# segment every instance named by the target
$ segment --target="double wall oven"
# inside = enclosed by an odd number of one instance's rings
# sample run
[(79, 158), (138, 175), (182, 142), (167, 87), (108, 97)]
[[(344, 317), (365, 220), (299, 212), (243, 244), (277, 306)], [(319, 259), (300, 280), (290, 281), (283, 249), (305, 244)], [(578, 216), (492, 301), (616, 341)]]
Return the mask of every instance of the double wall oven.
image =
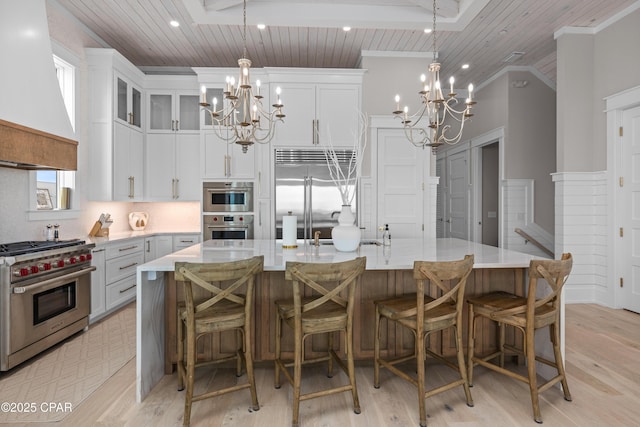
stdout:
[(203, 241), (213, 239), (217, 240), (234, 239), (253, 239), (253, 182), (204, 182), (203, 187), (203, 220), (202, 224), (203, 234)]
[(66, 241), (30, 241), (5, 244), (0, 244), (0, 371), (6, 371), (66, 338), (88, 327), (88, 320), (91, 304), (90, 292), (91, 286), (91, 272), (96, 268), (91, 266), (91, 249), (96, 245), (88, 244), (81, 240), (68, 240)]

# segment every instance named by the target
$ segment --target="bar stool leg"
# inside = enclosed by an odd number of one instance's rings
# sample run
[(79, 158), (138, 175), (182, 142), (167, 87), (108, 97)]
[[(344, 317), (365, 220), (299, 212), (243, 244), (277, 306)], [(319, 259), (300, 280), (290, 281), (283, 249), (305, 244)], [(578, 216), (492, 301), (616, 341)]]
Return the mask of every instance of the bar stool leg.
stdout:
[(468, 357), (468, 382), (470, 387), (474, 386), (473, 385), (473, 375), (474, 363), (473, 359), (474, 355), (475, 339), (475, 326), (476, 322), (473, 305), (469, 303), (468, 306), (468, 343), (467, 347)]
[(536, 367), (534, 338), (535, 330), (532, 325), (531, 327), (527, 327), (525, 333), (526, 356), (527, 362), (528, 377), (530, 389), (534, 417), (535, 423), (542, 423), (541, 413), (539, 403), (536, 372)]
[(381, 317), (378, 306), (376, 304), (375, 332), (374, 339), (374, 388), (379, 389), (380, 387), (380, 365), (379, 361), (380, 355), (380, 329)]
[(553, 324), (549, 325), (550, 329), (550, 335), (553, 345), (555, 360), (558, 372), (562, 377), (561, 382), (565, 400), (572, 401), (572, 398), (569, 390), (568, 383), (566, 379), (566, 374), (565, 370), (562, 356), (559, 343), (560, 343), (559, 329), (557, 326), (557, 322)]
[(353, 335), (352, 328), (347, 328), (346, 339), (347, 358), (349, 378), (351, 386), (354, 408), (354, 413), (359, 414), (361, 413), (361, 410), (357, 391), (355, 373), (355, 368), (353, 354)]
[(274, 388), (279, 389), (281, 388), (280, 373), (280, 367), (279, 362), (281, 359), (281, 346), (282, 324), (282, 320), (279, 314), (278, 316), (277, 314), (276, 325), (275, 353), (275, 359), (274, 363), (275, 367), (274, 372)]

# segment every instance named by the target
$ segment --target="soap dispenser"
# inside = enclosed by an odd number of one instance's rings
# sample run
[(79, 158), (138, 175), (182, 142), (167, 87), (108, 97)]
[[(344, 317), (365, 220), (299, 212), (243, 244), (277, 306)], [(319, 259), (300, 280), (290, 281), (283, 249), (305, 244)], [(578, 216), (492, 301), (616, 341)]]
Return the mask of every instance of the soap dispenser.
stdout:
[(383, 245), (386, 246), (390, 246), (391, 244), (391, 238), (388, 224), (385, 224), (385, 226), (383, 234)]

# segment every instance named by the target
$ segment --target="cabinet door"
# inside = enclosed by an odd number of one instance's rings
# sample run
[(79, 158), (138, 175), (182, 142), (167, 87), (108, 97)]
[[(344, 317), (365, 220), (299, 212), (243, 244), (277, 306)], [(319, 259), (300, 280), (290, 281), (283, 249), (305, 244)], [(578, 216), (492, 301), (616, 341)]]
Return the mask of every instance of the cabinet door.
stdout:
[(156, 237), (154, 236), (144, 238), (144, 262), (146, 263), (153, 260), (157, 258), (157, 252)]
[(271, 239), (272, 237), (271, 231), (275, 229), (275, 225), (272, 224), (271, 206), (270, 199), (258, 199), (255, 203), (254, 228), (254, 239)]
[(249, 147), (246, 153), (243, 153), (241, 145), (235, 144), (227, 144), (227, 154), (229, 158), (228, 176), (232, 178), (251, 179), (255, 178), (255, 169), (256, 167), (255, 162), (256, 144)]
[(140, 129), (142, 128), (142, 89), (138, 87), (124, 77), (116, 74), (115, 91), (115, 120), (120, 123)]
[(175, 140), (176, 136), (172, 133), (165, 134), (149, 133), (147, 136), (146, 159), (147, 170), (146, 177), (146, 193), (148, 199), (155, 200), (172, 200), (173, 196), (175, 179)]
[(91, 265), (97, 268), (91, 274), (91, 309), (90, 320), (92, 320), (104, 313), (106, 309), (105, 289), (106, 285), (105, 256), (105, 248), (94, 248), (92, 251), (92, 258)]
[(271, 144), (257, 144), (255, 147), (255, 158), (256, 168), (255, 177), (256, 181), (254, 187), (255, 188), (254, 195), (255, 198), (269, 198), (272, 190), (271, 173), (271, 166), (273, 162), (272, 157), (271, 159), (272, 148)]
[(358, 129), (360, 121), (360, 91), (359, 86), (353, 85), (318, 85), (316, 95), (316, 115), (318, 134), (317, 140), (320, 145), (327, 145), (330, 143), (335, 146), (353, 147), (358, 137)]
[(159, 258), (171, 254), (173, 251), (173, 235), (159, 235), (155, 236), (156, 242), (156, 254), (157, 258)]
[(208, 178), (227, 178), (228, 163), (227, 152), (227, 143), (219, 138), (217, 136), (213, 131), (207, 131), (203, 133), (202, 166), (203, 177)]
[(114, 123), (113, 158), (113, 200), (131, 201), (142, 200), (143, 196), (143, 133), (118, 123)]
[(315, 102), (315, 85), (301, 84), (270, 84), (271, 87), (281, 86), (282, 92), (281, 99), (284, 105), (283, 112), (286, 116), (283, 123), (278, 123), (275, 136), (272, 142), (274, 146), (280, 146), (309, 147), (313, 145), (314, 140), (314, 120), (316, 119)]
[(133, 189), (132, 200), (136, 201), (140, 201), (144, 199), (144, 150), (144, 136), (142, 132), (131, 128), (130, 135), (130, 148), (129, 152), (130, 160), (130, 172), (133, 177)]
[(200, 114), (199, 97), (197, 91), (192, 92), (194, 93), (179, 93), (176, 97), (176, 107), (177, 111), (174, 117), (177, 119), (176, 129), (178, 132), (193, 131), (199, 131), (200, 127)]
[(154, 92), (149, 94), (148, 111), (149, 116), (148, 121), (148, 131), (153, 132), (173, 132), (175, 127), (173, 107), (173, 95), (170, 93), (158, 93)]
[(114, 125), (113, 152), (113, 200), (123, 200), (128, 201), (132, 199), (132, 177), (130, 169), (130, 137), (131, 129), (117, 121)]
[(200, 134), (177, 134), (175, 137), (175, 171), (174, 198), (180, 201), (185, 201), (190, 200), (197, 201), (201, 200), (202, 192), (200, 166)]

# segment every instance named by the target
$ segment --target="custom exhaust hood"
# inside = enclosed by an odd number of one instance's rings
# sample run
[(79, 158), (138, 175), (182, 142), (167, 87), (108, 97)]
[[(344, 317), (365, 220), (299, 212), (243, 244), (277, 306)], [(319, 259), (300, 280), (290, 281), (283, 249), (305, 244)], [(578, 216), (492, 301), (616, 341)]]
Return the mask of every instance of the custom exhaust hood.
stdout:
[(28, 169), (77, 170), (77, 141), (65, 108), (53, 62), (48, 26), (45, 0), (24, 0), (22, 1), (0, 1), (0, 50), (3, 56), (3, 64), (0, 68), (0, 166)]

